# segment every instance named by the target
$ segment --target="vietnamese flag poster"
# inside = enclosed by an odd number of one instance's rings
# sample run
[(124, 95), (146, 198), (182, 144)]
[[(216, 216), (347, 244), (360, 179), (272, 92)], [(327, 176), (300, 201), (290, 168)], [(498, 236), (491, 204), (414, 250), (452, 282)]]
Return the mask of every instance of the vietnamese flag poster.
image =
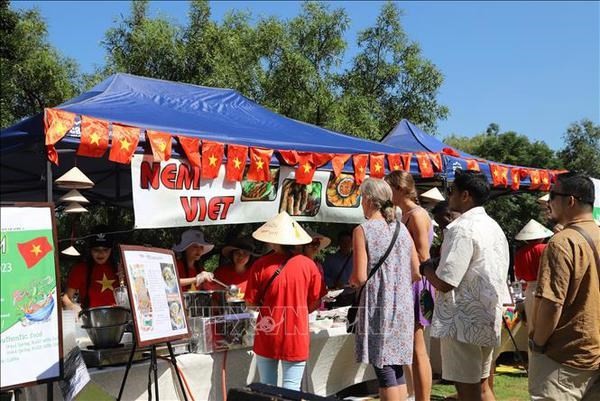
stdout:
[(60, 378), (62, 374), (61, 340), (59, 335), (60, 319), (60, 296), (57, 284), (56, 245), (54, 234), (54, 208), (47, 204), (38, 206), (4, 206), (0, 208), (1, 295), (0, 299), (1, 319), (0, 323), (1, 331), (1, 388), (5, 389)]

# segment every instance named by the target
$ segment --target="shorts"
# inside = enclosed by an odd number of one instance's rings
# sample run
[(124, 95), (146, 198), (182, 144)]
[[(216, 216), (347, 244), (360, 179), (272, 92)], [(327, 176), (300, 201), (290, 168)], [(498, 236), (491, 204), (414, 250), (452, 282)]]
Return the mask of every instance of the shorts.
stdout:
[(379, 387), (384, 388), (392, 387), (401, 385), (405, 384), (405, 378), (404, 380), (402, 365), (386, 365), (380, 368), (373, 366), (378, 380)]
[(441, 338), (440, 343), (442, 362), (442, 377), (445, 380), (469, 384), (479, 383), (482, 379), (489, 377), (492, 362), (493, 352), (493, 347), (487, 347), (471, 344), (464, 343), (452, 338)]

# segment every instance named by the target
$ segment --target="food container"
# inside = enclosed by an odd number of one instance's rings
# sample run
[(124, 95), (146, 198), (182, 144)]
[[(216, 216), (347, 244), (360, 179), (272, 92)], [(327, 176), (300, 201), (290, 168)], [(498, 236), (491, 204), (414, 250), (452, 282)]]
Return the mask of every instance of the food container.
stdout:
[(99, 327), (119, 325), (125, 325), (131, 320), (129, 309), (118, 306), (104, 306), (102, 307), (96, 307), (82, 310), (79, 315), (82, 321), (84, 327)]
[(100, 327), (82, 326), (86, 330), (92, 342), (96, 348), (109, 348), (113, 347), (118, 346), (120, 342), (126, 327), (127, 323), (119, 324)]
[(223, 314), (226, 304), (226, 291), (210, 290), (202, 290), (198, 291), (188, 291), (183, 293), (184, 305), (188, 317), (210, 317)]

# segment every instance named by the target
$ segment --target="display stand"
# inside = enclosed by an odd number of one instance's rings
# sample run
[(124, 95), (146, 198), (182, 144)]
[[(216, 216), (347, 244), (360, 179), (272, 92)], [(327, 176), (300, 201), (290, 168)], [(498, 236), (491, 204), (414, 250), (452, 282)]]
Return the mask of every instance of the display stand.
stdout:
[[(150, 351), (150, 363), (148, 373), (148, 385), (147, 383), (148, 399), (152, 400), (152, 383), (154, 380), (155, 394), (155, 400), (159, 401), (158, 373), (157, 354), (157, 349), (156, 351), (157, 344), (152, 344)], [(173, 365), (177, 379), (183, 395), (184, 401), (188, 400), (187, 396), (179, 370), (177, 367), (177, 361), (170, 342), (166, 342), (169, 351), (170, 361)], [(133, 358), (137, 347), (136, 342), (133, 342), (133, 346), (130, 355), (126, 368), (117, 399), (117, 401), (121, 400), (129, 372), (133, 362)]]

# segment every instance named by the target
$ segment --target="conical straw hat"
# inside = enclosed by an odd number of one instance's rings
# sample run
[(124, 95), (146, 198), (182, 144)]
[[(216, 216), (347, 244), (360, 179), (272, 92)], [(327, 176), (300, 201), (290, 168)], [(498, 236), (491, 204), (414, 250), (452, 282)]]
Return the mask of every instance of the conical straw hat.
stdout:
[(81, 204), (85, 204), (89, 203), (89, 200), (83, 196), (80, 192), (75, 189), (73, 189), (59, 199), (60, 202), (76, 202)]
[(86, 213), (89, 211), (88, 210), (76, 202), (70, 202), (65, 209), (65, 213), (73, 214), (78, 213)]
[(444, 201), (445, 199), (441, 193), (438, 189), (439, 188), (434, 187), (420, 195), (421, 197), (437, 201)]
[(547, 238), (552, 236), (553, 232), (532, 218), (521, 230), (515, 237), (516, 240), (530, 240)]
[(74, 167), (62, 176), (55, 180), (55, 183), (58, 187), (72, 189), (86, 189), (93, 188), (94, 184), (81, 170), (76, 167)]
[(75, 247), (71, 246), (70, 246), (67, 248), (60, 252), (63, 254), (69, 256), (80, 256), (80, 254)]
[(328, 237), (322, 234), (316, 232), (307, 227), (305, 230), (307, 234), (309, 234), (312, 239), (312, 240), (317, 239), (319, 239), (320, 243), (319, 244), (319, 251), (323, 250), (331, 244), (331, 239)]
[(538, 198), (538, 201), (541, 202), (547, 202), (551, 199), (550, 198), (549, 194), (546, 194)]
[(255, 239), (262, 242), (283, 245), (301, 245), (311, 243), (312, 239), (310, 235), (306, 233), (304, 229), (284, 211), (268, 221), (251, 234)]

